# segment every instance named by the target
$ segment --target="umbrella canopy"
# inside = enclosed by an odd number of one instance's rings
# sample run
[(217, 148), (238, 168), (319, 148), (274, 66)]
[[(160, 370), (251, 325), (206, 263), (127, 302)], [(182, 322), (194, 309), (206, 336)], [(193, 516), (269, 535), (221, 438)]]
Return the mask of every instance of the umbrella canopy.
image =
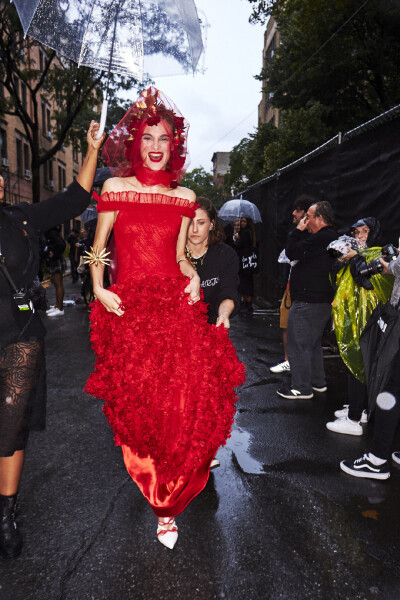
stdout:
[(227, 221), (231, 221), (241, 217), (251, 218), (254, 223), (262, 222), (261, 216), (259, 210), (256, 205), (244, 199), (240, 198), (231, 200), (222, 205), (222, 206), (218, 212), (218, 217), (222, 220)]
[(142, 81), (144, 72), (153, 76), (164, 75), (171, 75), (195, 71), (203, 48), (200, 24), (194, 0), (14, 0), (25, 34), (30, 36), (81, 65), (135, 77)]

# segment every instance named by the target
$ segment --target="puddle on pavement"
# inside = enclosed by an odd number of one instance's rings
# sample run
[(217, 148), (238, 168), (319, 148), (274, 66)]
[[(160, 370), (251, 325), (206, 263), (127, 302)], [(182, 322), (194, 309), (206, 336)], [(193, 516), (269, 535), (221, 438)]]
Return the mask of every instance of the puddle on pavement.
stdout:
[(248, 474), (261, 474), (265, 473), (262, 464), (251, 457), (249, 451), (251, 437), (250, 433), (239, 428), (232, 429), (231, 437), (227, 441), (226, 447), (230, 449), (233, 453), (241, 470)]

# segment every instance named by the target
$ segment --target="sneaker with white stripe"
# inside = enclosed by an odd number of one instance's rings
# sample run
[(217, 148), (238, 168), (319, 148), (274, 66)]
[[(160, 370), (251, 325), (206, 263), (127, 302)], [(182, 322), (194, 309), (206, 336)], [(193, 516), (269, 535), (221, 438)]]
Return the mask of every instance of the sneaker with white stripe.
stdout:
[(287, 388), (282, 388), (279, 390), (277, 390), (277, 394), (282, 397), (288, 399), (312, 399), (313, 397), (313, 393), (306, 394), (299, 391), (299, 390)]
[(341, 469), (348, 474), (356, 477), (383, 480), (390, 478), (390, 472), (387, 460), (381, 465), (376, 465), (371, 462), (367, 454), (364, 454), (362, 457), (353, 461), (341, 461), (340, 466)]

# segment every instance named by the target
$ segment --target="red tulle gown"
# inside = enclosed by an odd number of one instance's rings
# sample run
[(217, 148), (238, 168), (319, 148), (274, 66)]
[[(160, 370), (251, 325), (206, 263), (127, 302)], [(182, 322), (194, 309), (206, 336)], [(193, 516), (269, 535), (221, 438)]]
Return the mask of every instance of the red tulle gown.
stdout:
[(193, 218), (195, 205), (187, 200), (160, 194), (130, 192), (104, 193), (97, 207), (98, 211), (119, 211), (114, 227), (114, 232), (119, 264), (118, 282), (110, 288), (122, 299), (124, 313), (122, 317), (107, 312), (100, 302), (95, 302), (91, 313), (92, 345), (97, 355), (95, 372), (90, 375), (85, 390), (95, 396), (105, 400), (104, 411), (115, 434), (115, 443), (121, 446), (127, 469), (151, 505), (157, 516), (177, 516), (206, 485), (210, 464), (217, 450), (229, 437), (235, 410), (235, 388), (244, 382), (244, 366), (239, 361), (225, 328), (207, 324), (206, 305), (201, 301), (192, 306), (188, 304), (188, 295), (183, 291), (189, 280), (182, 276), (176, 261), (176, 245), (183, 215)]

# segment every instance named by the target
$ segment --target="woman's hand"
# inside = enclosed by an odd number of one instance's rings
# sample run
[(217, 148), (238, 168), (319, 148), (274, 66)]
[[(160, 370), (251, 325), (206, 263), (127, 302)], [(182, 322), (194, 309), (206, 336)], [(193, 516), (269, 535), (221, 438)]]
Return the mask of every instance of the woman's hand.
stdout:
[(224, 325), (225, 328), (229, 330), (230, 326), (229, 316), (228, 312), (223, 312), (219, 314), (219, 315), (216, 322), (216, 326), (219, 327), (220, 325)]
[(189, 302), (190, 305), (196, 304), (195, 303), (200, 300), (200, 278), (197, 273), (195, 273), (186, 287), (184, 291), (185, 293), (189, 294), (190, 298), (188, 302)]
[(108, 312), (111, 312), (121, 317), (125, 312), (120, 308), (121, 300), (118, 295), (110, 291), (103, 288), (97, 288), (94, 291), (95, 297), (98, 299)]
[(97, 151), (103, 143), (106, 136), (105, 131), (99, 139), (95, 139), (100, 126), (100, 124), (92, 120), (89, 127), (87, 134), (87, 139), (88, 147), (92, 149)]

